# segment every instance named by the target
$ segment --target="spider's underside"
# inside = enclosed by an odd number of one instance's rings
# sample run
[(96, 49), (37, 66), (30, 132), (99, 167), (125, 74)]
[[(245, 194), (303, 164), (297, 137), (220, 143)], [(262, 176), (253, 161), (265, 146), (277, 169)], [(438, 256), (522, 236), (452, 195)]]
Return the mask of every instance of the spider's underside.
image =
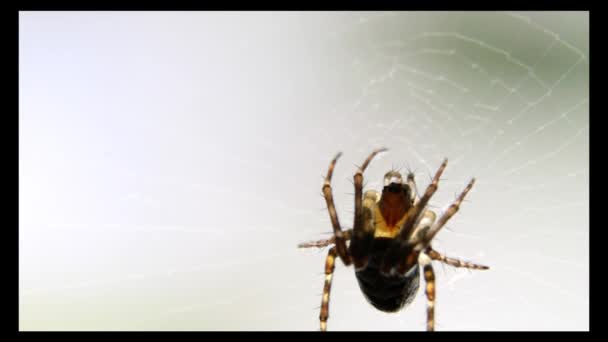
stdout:
[(473, 178), (455, 201), (438, 219), (434, 212), (426, 208), (428, 202), (437, 189), (439, 180), (447, 164), (447, 158), (440, 166), (421, 198), (418, 194), (413, 173), (409, 172), (405, 183), (398, 172), (390, 171), (385, 174), (383, 193), (371, 189), (362, 194), (363, 172), (377, 154), (387, 150), (383, 148), (372, 152), (354, 175), (355, 197), (354, 228), (342, 231), (336, 212), (330, 183), (335, 165), (340, 153), (331, 162), (322, 190), (328, 209), (334, 233), (330, 239), (299, 244), (299, 248), (332, 246), (327, 255), (325, 266), (325, 279), (320, 316), (320, 329), (325, 332), (329, 315), (329, 298), (336, 256), (340, 258), (346, 266), (353, 264), (359, 285), (366, 299), (377, 309), (388, 312), (394, 312), (401, 309), (412, 301), (418, 289), (420, 275), (418, 264), (423, 268), (423, 276), (426, 282), (425, 291), (427, 299), (427, 330), (434, 331), (435, 278), (431, 261), (436, 260), (453, 266), (484, 270), (489, 267), (458, 260), (444, 256), (432, 249), (431, 241), (445, 224), (458, 210), (461, 203), (474, 184)]

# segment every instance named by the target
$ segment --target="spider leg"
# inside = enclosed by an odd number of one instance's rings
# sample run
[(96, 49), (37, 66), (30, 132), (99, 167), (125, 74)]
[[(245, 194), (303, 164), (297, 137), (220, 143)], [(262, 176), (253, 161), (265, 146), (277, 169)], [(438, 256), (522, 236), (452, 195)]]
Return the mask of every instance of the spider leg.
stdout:
[[(381, 268), (384, 273), (388, 273), (392, 267), (396, 264), (397, 268), (396, 271), (401, 274), (404, 274), (415, 265), (421, 254), (421, 250), (417, 250), (415, 247), (422, 241), (435, 221), (436, 217), (436, 213), (430, 210), (425, 210), (415, 227), (414, 232), (408, 243), (399, 245), (395, 244), (390, 248), (394, 248), (390, 252), (399, 251), (402, 253), (398, 262), (386, 263), (382, 266), (386, 268)], [(388, 261), (393, 259), (384, 259)], [(405, 254), (405, 258), (401, 257)], [(429, 247), (427, 251), (431, 248)]]
[(422, 249), (429, 245), (432, 240), (449, 219), (459, 210), (460, 205), (469, 191), (471, 190), (475, 182), (474, 177), (468, 184), (458, 197), (455, 202), (451, 204), (448, 208), (433, 225), (426, 234), (421, 242), (416, 247)]
[(423, 270), (425, 281), (425, 292), (427, 299), (427, 331), (434, 331), (434, 327), (435, 323), (434, 318), (435, 294), (435, 276), (434, 271), (429, 258), (425, 253), (421, 253), (421, 259), (426, 259), (423, 263)]
[(337, 255), (337, 251), (335, 246), (329, 250), (326, 260), (325, 267), (325, 279), (322, 298), (321, 309), (319, 318), (320, 320), (320, 331), (327, 331), (327, 322), (329, 315), (329, 305), (330, 293), (332, 282), (333, 273), (335, 268), (335, 259)]
[(416, 205), (420, 200), (418, 193), (417, 185), (416, 185), (414, 177), (414, 173), (410, 172), (409, 172), (407, 176), (407, 183), (411, 190), (412, 198), (414, 205)]
[(471, 269), (482, 270), (486, 270), (490, 268), (488, 266), (476, 264), (445, 256), (436, 251), (429, 247), (426, 252), (432, 260), (436, 260), (455, 267), (459, 267)]
[(327, 206), (333, 229), (336, 248), (339, 256), (345, 265), (351, 265), (351, 259), (347, 251), (344, 235), (339, 222), (333, 199), (332, 189), (330, 184), (334, 168), (338, 158), (342, 155), (338, 153), (331, 162), (323, 185), (322, 190)]
[(415, 205), (409, 210), (407, 214), (408, 216), (402, 227), (398, 238), (402, 241), (408, 241), (414, 231), (413, 227), (414, 227), (419, 216), (428, 203), (430, 199), (436, 191), (438, 187), (438, 183), (441, 176), (447, 165), (447, 159), (445, 159), (441, 165), (434, 176), (432, 182), (427, 187), (423, 195)]
[[(369, 209), (368, 205), (364, 205), (363, 192), (363, 173), (374, 157), (379, 153), (388, 150), (385, 148), (381, 148), (373, 151), (359, 168), (354, 176), (355, 198), (355, 205), (353, 231), (353, 235), (351, 243), (349, 247), (354, 263), (356, 269), (364, 267), (367, 262), (367, 255), (374, 237), (374, 232), (373, 215)], [(370, 192), (369, 197), (366, 192), (365, 201), (375, 202), (375, 196)]]
[[(298, 248), (307, 248), (316, 247), (320, 248), (325, 247), (332, 244), (335, 244), (335, 236), (330, 237), (332, 238), (321, 240), (315, 241), (311, 241), (298, 244)], [(350, 229), (342, 232), (345, 240), (346, 241), (350, 240), (352, 233), (352, 229)]]

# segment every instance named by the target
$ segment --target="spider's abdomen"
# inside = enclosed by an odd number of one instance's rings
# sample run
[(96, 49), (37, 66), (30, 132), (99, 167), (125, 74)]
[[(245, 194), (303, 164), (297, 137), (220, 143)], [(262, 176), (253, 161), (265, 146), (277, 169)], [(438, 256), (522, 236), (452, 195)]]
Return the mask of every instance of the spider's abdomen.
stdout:
[(379, 268), (380, 263), (388, 247), (395, 240), (388, 238), (377, 238), (373, 240), (370, 257), (367, 266), (363, 269), (355, 272), (360, 288), (368, 302), (381, 311), (390, 312), (394, 312), (400, 310), (406, 305), (412, 302), (419, 287), (419, 270), (417, 264), (404, 275), (395, 275), (387, 276), (380, 273)]

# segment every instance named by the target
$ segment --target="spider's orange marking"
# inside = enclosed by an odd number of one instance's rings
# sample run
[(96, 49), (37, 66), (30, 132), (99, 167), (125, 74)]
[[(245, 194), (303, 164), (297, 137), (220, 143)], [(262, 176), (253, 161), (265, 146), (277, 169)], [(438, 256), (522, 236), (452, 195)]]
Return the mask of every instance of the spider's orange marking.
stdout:
[(405, 193), (397, 192), (383, 191), (380, 201), (377, 204), (375, 208), (375, 215), (376, 222), (375, 237), (386, 237), (393, 238), (397, 236), (407, 217), (407, 213), (411, 206), (411, 199), (406, 197)]
[(409, 209), (410, 205), (409, 201), (403, 193), (393, 193), (386, 191), (382, 195), (380, 206), (382, 216), (387, 224), (387, 225), (391, 226), (395, 226), (398, 221), (401, 220), (407, 211)]
[(391, 221), (392, 224), (389, 224), (385, 219), (379, 206), (374, 207), (375, 221), (376, 219), (375, 225), (374, 238), (382, 237), (389, 238), (394, 238), (398, 235), (401, 228), (407, 217), (405, 214), (396, 222)]

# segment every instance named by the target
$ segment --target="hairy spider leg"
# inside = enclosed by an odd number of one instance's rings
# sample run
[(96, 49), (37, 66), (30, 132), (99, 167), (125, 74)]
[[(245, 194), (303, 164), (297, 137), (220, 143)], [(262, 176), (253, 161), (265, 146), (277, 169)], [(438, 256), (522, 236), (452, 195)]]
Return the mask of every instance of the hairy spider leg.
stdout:
[(471, 269), (480, 270), (486, 270), (490, 268), (487, 266), (463, 261), (443, 255), (436, 251), (430, 248), (427, 248), (426, 252), (432, 260), (436, 260), (442, 262), (451, 266)]
[(408, 241), (414, 231), (415, 224), (416, 224), (421, 213), (428, 203), (430, 199), (438, 189), (438, 184), (441, 176), (445, 169), (447, 165), (447, 159), (444, 160), (435, 174), (432, 180), (431, 184), (428, 185), (423, 196), (419, 200), (410, 210), (407, 214), (407, 218), (402, 227), (400, 231), (399, 238), (402, 241)]
[(329, 304), (330, 294), (332, 282), (333, 273), (335, 268), (335, 259), (337, 255), (336, 247), (334, 245), (329, 251), (326, 259), (325, 268), (325, 278), (322, 299), (320, 314), (319, 318), (320, 320), (320, 331), (327, 331), (327, 322), (329, 315)]
[(412, 196), (412, 202), (413, 202), (415, 206), (420, 200), (420, 198), (418, 194), (417, 186), (415, 182), (414, 174), (410, 171), (407, 176), (407, 180), (406, 181), (408, 185), (410, 188)]
[[(474, 185), (475, 179), (473, 178), (457, 198), (430, 228), (426, 231), (424, 235), (413, 247), (414, 253), (420, 252), (429, 247), (432, 240), (440, 230), (454, 214), (458, 211), (461, 204), (465, 197)], [(402, 260), (397, 267), (398, 272), (403, 273), (407, 271), (411, 266), (407, 260)]]
[(474, 177), (468, 184), (458, 197), (439, 218), (433, 225), (425, 236), (423, 240), (420, 244), (420, 250), (424, 249), (429, 245), (432, 240), (440, 230), (447, 222), (459, 209), (461, 204), (465, 197), (472, 188), (475, 182)]
[(433, 268), (430, 261), (423, 266), (423, 270), (425, 282), (425, 292), (427, 299), (427, 331), (434, 331), (434, 327), (435, 323), (434, 318), (435, 294), (435, 276)]
[(381, 152), (387, 151), (387, 148), (379, 148), (372, 152), (358, 169), (354, 176), (355, 198), (355, 204), (353, 230), (353, 234), (351, 243), (349, 247), (350, 253), (353, 258), (355, 268), (359, 269), (365, 266), (369, 256), (369, 252), (374, 236), (374, 232), (373, 215), (368, 208), (363, 208), (363, 173), (374, 157)]
[(331, 162), (323, 185), (322, 190), (327, 206), (333, 229), (335, 239), (335, 243), (338, 255), (345, 265), (350, 265), (352, 261), (346, 247), (344, 235), (339, 222), (333, 199), (332, 189), (330, 184), (334, 168), (338, 158), (341, 156), (341, 152), (335, 156)]
[[(332, 238), (315, 241), (311, 241), (298, 244), (298, 248), (308, 248), (315, 247), (320, 248), (328, 246), (332, 244), (335, 244), (335, 236), (330, 237)], [(350, 240), (350, 239), (352, 235), (352, 229), (350, 229), (343, 231), (344, 240), (346, 241)]]

